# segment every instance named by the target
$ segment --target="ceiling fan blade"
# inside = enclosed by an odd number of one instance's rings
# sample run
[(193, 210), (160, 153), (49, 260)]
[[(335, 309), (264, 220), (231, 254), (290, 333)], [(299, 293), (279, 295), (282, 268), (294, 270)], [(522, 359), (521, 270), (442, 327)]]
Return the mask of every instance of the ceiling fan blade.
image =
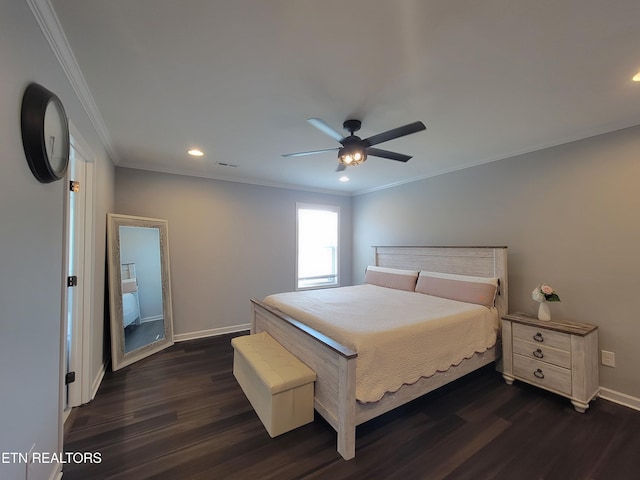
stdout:
[(316, 150), (312, 151), (300, 152), (284, 154), (280, 155), (283, 157), (293, 157), (304, 156), (335, 151), (339, 150), (339, 148), (332, 148), (328, 149)]
[(370, 146), (378, 144), (421, 131), (426, 129), (426, 127), (421, 121), (416, 122), (392, 129), (382, 133), (372, 136), (362, 140), (363, 145)]
[(345, 136), (335, 130), (327, 124), (322, 120), (318, 118), (311, 118), (306, 121), (327, 135), (335, 139), (336, 141), (341, 142), (344, 137)]
[(346, 170), (346, 165), (339, 163), (337, 168), (336, 171), (337, 172), (341, 172), (345, 170)]
[(367, 155), (372, 156), (404, 162), (406, 162), (412, 158), (412, 156), (410, 156), (398, 153), (380, 149), (368, 147), (366, 150)]

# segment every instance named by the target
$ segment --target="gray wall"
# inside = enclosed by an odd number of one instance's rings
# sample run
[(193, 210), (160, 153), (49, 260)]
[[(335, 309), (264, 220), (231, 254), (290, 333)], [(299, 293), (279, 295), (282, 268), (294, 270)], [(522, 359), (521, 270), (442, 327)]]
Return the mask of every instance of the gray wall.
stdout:
[[(58, 452), (59, 385), (61, 378), (60, 367), (63, 230), (63, 203), (64, 181), (43, 185), (35, 180), (28, 167), (22, 146), (20, 126), (20, 109), (23, 92), (29, 82), (37, 81), (59, 95), (71, 119), (97, 156), (96, 165), (98, 185), (96, 195), (96, 241), (95, 284), (94, 336), (92, 373), (98, 371), (105, 357), (102, 350), (105, 228), (104, 218), (113, 201), (113, 168), (49, 45), (40, 30), (26, 2), (22, 1), (1, 1), (0, 6), (0, 162), (2, 169), (0, 179), (0, 323), (0, 452), (27, 452), (35, 442), (36, 450), (42, 452)], [(0, 479), (24, 478), (25, 465), (0, 463)], [(48, 479), (54, 465), (49, 464), (35, 464), (29, 478)]]
[(552, 317), (564, 317), (598, 325), (600, 348), (616, 352), (616, 368), (600, 366), (600, 383), (604, 387), (639, 398), (640, 392), (637, 369), (640, 364), (636, 351), (640, 333), (639, 311), (640, 231), (640, 126), (471, 168), (381, 191), (355, 197), (353, 203), (354, 283), (361, 283), (364, 269), (372, 260), (371, 245), (503, 245), (509, 246), (510, 311), (537, 312), (537, 305), (531, 298), (531, 291), (541, 282), (549, 283), (558, 290), (562, 302), (551, 304)]
[(261, 298), (272, 293), (294, 290), (295, 286), (295, 238), (296, 202), (337, 205), (341, 207), (341, 234), (340, 275), (343, 285), (351, 284), (351, 197), (331, 195), (158, 173), (122, 168), (116, 168), (116, 213), (166, 219), (169, 225), (169, 245), (174, 326), (175, 335), (183, 336), (203, 332), (215, 333), (250, 322), (250, 297)]

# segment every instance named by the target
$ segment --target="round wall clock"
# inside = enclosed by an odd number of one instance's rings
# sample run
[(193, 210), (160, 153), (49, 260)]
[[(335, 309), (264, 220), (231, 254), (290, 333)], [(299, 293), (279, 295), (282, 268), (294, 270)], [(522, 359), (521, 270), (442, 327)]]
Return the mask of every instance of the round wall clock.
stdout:
[(43, 183), (49, 183), (64, 177), (69, 161), (70, 143), (68, 119), (62, 103), (56, 95), (39, 84), (31, 83), (26, 89), (23, 97), (21, 115), (21, 123), (23, 146), (29, 166), (36, 179)]

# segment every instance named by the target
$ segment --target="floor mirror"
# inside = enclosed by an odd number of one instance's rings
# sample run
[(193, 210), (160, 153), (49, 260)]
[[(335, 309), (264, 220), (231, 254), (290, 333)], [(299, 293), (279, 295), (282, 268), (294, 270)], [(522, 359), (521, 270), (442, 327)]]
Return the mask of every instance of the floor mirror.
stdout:
[(168, 224), (166, 220), (109, 213), (107, 220), (108, 264), (112, 366), (114, 371), (126, 366), (161, 350), (173, 344), (173, 331), (169, 259)]

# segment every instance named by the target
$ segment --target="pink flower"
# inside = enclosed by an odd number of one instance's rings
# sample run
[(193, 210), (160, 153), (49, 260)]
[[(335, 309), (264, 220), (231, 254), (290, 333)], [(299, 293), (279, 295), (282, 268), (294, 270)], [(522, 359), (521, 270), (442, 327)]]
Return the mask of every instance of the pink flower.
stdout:
[(557, 302), (561, 301), (558, 295), (554, 289), (550, 285), (546, 284), (542, 284), (532, 291), (532, 299), (538, 302), (543, 302), (547, 301), (552, 302), (557, 301)]
[(549, 295), (553, 294), (554, 291), (552, 287), (546, 284), (544, 284), (541, 286), (541, 290), (545, 295)]

